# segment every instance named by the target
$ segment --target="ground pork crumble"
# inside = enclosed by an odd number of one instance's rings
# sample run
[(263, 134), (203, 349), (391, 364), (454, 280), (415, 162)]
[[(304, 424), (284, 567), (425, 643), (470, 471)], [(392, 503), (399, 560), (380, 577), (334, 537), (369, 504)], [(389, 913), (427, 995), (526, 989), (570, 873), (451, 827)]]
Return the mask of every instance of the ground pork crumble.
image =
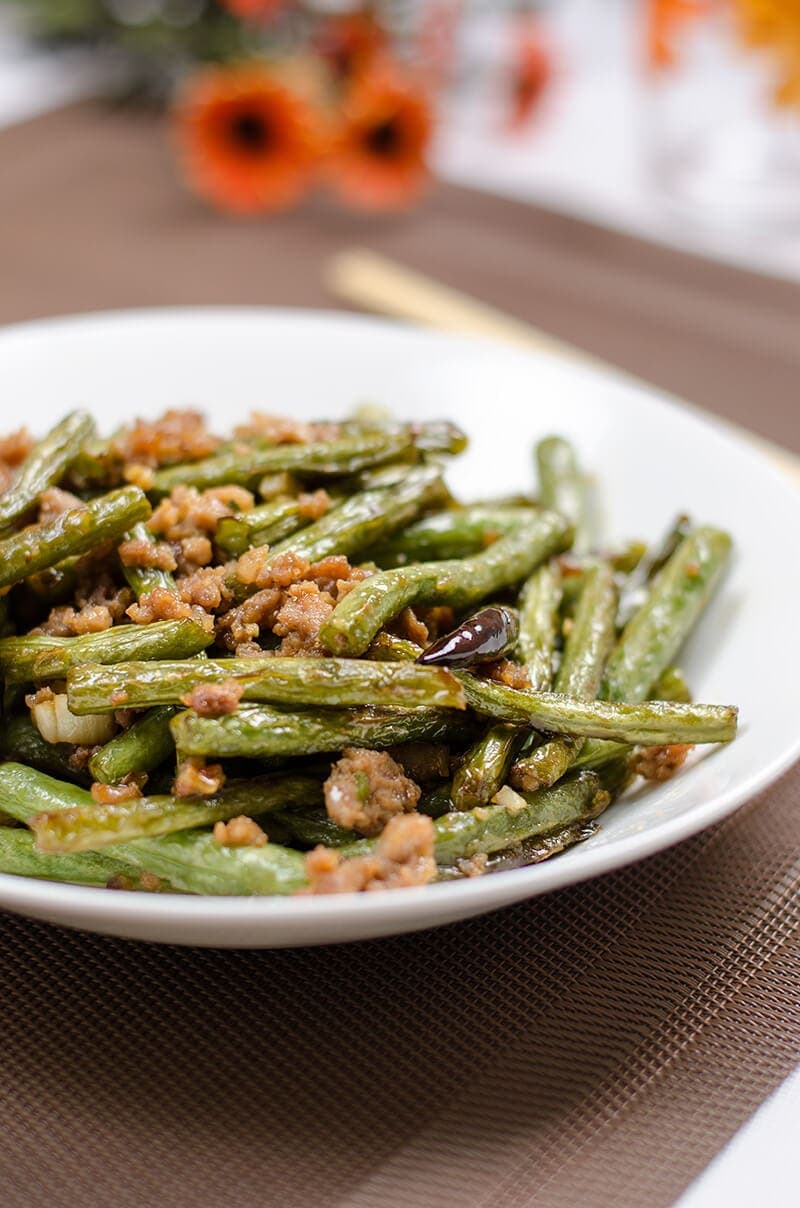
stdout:
[(77, 496), (70, 492), (57, 487), (50, 487), (43, 492), (39, 500), (38, 523), (46, 523), (55, 519), (67, 511), (77, 507), (84, 507), (83, 501)]
[(243, 847), (263, 847), (268, 841), (268, 835), (257, 822), (248, 816), (242, 815), (226, 821), (216, 821), (213, 830), (213, 837), (214, 843), (220, 846)]
[(210, 565), (214, 559), (213, 536), (221, 520), (252, 509), (255, 501), (251, 492), (240, 486), (234, 485), (217, 487), (200, 492), (194, 487), (179, 485), (157, 505), (146, 525), (155, 536), (163, 539), (171, 549), (175, 565), (181, 574), (190, 574), (199, 568)]
[(0, 494), (7, 489), (14, 477), (17, 469), (29, 454), (34, 446), (34, 440), (25, 427), (0, 439)]
[(202, 717), (217, 718), (235, 712), (241, 699), (243, 690), (240, 684), (235, 679), (229, 679), (219, 683), (199, 684), (181, 698), (182, 702)]
[(68, 758), (68, 764), (72, 771), (79, 773), (85, 772), (91, 760), (97, 752), (102, 749), (100, 744), (88, 746), (86, 745), (73, 745)]
[(632, 762), (632, 771), (648, 781), (662, 782), (671, 778), (684, 763), (688, 755), (694, 748), (692, 744), (674, 744), (665, 746), (647, 747), (638, 749)]
[(321, 518), (331, 507), (332, 501), (327, 491), (322, 487), (310, 493), (302, 492), (298, 495), (298, 508), (300, 516), (311, 521)]
[(103, 571), (93, 574), (87, 569), (79, 571), (80, 577), (74, 591), (77, 607), (70, 605), (58, 605), (51, 610), (46, 620), (30, 632), (37, 635), (62, 636), (78, 636), (105, 630), (122, 620), (133, 599), (133, 594), (129, 588), (117, 586), (108, 572)]
[(377, 843), (375, 853), (343, 860), (338, 850), (319, 846), (306, 855), (305, 864), (310, 886), (298, 892), (305, 894), (320, 894), (397, 889), (426, 884), (435, 878), (436, 872), (434, 853), (435, 826), (429, 817), (416, 813), (396, 815), (389, 820)]
[(421, 646), (425, 646), (434, 641), (441, 635), (450, 631), (454, 624), (454, 610), (449, 606), (433, 606), (427, 607), (418, 605), (413, 608), (408, 607), (402, 610), (387, 628), (394, 635), (411, 641)]
[(190, 619), (195, 621), (211, 632), (213, 628), (213, 617), (201, 607), (187, 603), (168, 588), (156, 588), (143, 596), (140, 601), (129, 606), (126, 611), (129, 618), (137, 624), (148, 624), (155, 621), (165, 620)]
[(106, 883), (106, 888), (114, 890), (121, 890), (125, 891), (142, 890), (150, 892), (159, 892), (169, 887), (162, 878), (143, 870), (139, 876), (138, 881), (126, 874), (120, 873), (113, 875)]
[(484, 676), (494, 681), (515, 689), (528, 689), (532, 686), (529, 674), (525, 667), (507, 659), (501, 659), (492, 663), (488, 663), (474, 669), (476, 673)]
[(336, 439), (341, 435), (341, 425), (333, 423), (308, 423), (251, 410), (248, 422), (234, 428), (234, 437), (243, 441), (251, 441), (255, 439), (266, 444), (289, 444), (308, 443), (314, 441), (328, 441)]
[(333, 766), (324, 786), (325, 805), (329, 817), (339, 825), (367, 836), (378, 835), (393, 816), (414, 811), (421, 794), (419, 786), (406, 776), (401, 765), (386, 752), (353, 747), (344, 748), (342, 757)]
[[(186, 553), (186, 540), (208, 540), (204, 537), (172, 539), (185, 523), (185, 516), (172, 524), (172, 514), (162, 513), (156, 524), (160, 530), (165, 524), (165, 540), (155, 545), (133, 540), (122, 545), (121, 556), (126, 565), (156, 565), (169, 570), (173, 558), (178, 570), (175, 592), (165, 587), (155, 588), (135, 603), (129, 593), (124, 605), (127, 617), (138, 625), (162, 620), (191, 619), (214, 631), (217, 643), (227, 651), (241, 657), (264, 654), (260, 639), (280, 639), (273, 653), (284, 656), (320, 656), (326, 653), (319, 641), (320, 630), (338, 602), (370, 572), (351, 565), (345, 556), (330, 556), (314, 563), (291, 551), (271, 556), (267, 546), (250, 549), (237, 560), (217, 565), (189, 564)], [(211, 508), (201, 523), (215, 527), (223, 512), (231, 516), (232, 493), (241, 488), (224, 488), (199, 495), (195, 492), (188, 507)], [(48, 624), (59, 626), (41, 632), (72, 632), (73, 617), (56, 610)], [(237, 581), (253, 594), (236, 604), (235, 585)], [(204, 559), (211, 551), (192, 546), (193, 555)], [(246, 491), (237, 504), (252, 504), (252, 496)], [(200, 523), (196, 511), (192, 523)], [(175, 491), (168, 502), (174, 504)], [(183, 552), (175, 552), (183, 542)]]
[(153, 468), (188, 461), (199, 460), (214, 453), (220, 445), (220, 439), (209, 432), (202, 414), (192, 410), (172, 409), (154, 421), (140, 420), (114, 438), (113, 445), (114, 451), (123, 463)]
[(191, 757), (184, 759), (178, 766), (177, 773), (172, 786), (172, 794), (179, 797), (194, 796), (212, 796), (222, 788), (225, 782), (225, 774), (220, 764), (206, 764), (202, 757)]
[(335, 606), (354, 585), (367, 577), (368, 572), (352, 566), (345, 556), (331, 556), (312, 564), (302, 556), (290, 551), (270, 557), (267, 547), (260, 547), (243, 553), (236, 564), (236, 576), (244, 584), (258, 590), (246, 600), (223, 613), (217, 624), (217, 641), (241, 657), (251, 653), (263, 653), (256, 644), (266, 630), (282, 640), (274, 653), (283, 656), (320, 656), (326, 653), (319, 641), (319, 633)]
[(174, 552), (168, 543), (164, 542), (151, 543), (145, 539), (139, 538), (121, 542), (118, 548), (118, 552), (122, 566), (137, 568), (154, 568), (169, 572), (176, 570), (177, 562)]
[(105, 784), (97, 782), (93, 782), (90, 787), (91, 796), (96, 803), (102, 805), (112, 805), (132, 800), (141, 797), (143, 788), (147, 780), (146, 773), (134, 772), (127, 775), (124, 780), (117, 784)]

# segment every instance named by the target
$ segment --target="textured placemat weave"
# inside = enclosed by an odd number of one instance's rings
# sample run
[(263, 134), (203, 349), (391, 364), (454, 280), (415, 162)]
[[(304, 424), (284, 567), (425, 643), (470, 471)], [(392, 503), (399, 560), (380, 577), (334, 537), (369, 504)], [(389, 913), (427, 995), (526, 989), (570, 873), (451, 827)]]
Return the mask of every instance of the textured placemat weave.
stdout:
[(142, 945), (86, 936), (5, 916), (0, 937), (2, 1008), (0, 1200), (6, 1206), (141, 1205), (424, 1208), (428, 1206), (596, 1208), (669, 1204), (800, 1058), (800, 769), (717, 828), (634, 868), (473, 921), (418, 935), (335, 948), (268, 952), (218, 952)]
[[(123, 943), (0, 916), (0, 1205), (5, 1208), (135, 1205), (354, 1208), (645, 1206), (670, 1204), (800, 1058), (800, 768), (716, 829), (618, 874), (440, 931), (339, 948), (270, 952), (212, 952)], [(169, 160), (150, 123), (77, 108), (0, 135), (0, 319), (76, 310), (172, 302), (278, 302), (322, 305), (320, 258), (357, 238), (736, 419), (798, 448), (795, 391), (800, 354), (795, 337), (800, 291), (477, 194), (442, 188), (416, 216), (370, 225), (308, 211), (256, 227), (224, 222), (187, 203), (169, 178)], [(758, 385), (758, 414), (747, 409)]]

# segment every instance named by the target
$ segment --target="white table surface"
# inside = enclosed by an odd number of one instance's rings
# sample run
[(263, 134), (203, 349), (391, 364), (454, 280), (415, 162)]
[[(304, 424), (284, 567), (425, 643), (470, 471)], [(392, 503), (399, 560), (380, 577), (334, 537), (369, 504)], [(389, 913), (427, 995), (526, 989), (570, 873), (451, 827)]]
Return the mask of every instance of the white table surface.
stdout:
[[(651, 194), (638, 162), (632, 128), (636, 82), (620, 16), (624, 0), (608, 0), (604, 50), (592, 71), (565, 79), (553, 97), (548, 118), (521, 137), (499, 136), (480, 101), (468, 100), (452, 116), (437, 149), (438, 169), (448, 179), (541, 204), (658, 241), (800, 281), (800, 243), (762, 248), (757, 255), (740, 247), (710, 242), (707, 233), (687, 231), (653, 207)], [(792, 1076), (769, 1098), (682, 1196), (677, 1208), (795, 1208), (800, 1202), (800, 1066)], [(81, 52), (48, 55), (24, 45), (6, 17), (0, 18), (0, 127), (23, 120), (95, 92), (100, 75)], [(486, 24), (469, 34), (483, 54), (502, 33)], [(594, 136), (611, 131), (614, 138)]]

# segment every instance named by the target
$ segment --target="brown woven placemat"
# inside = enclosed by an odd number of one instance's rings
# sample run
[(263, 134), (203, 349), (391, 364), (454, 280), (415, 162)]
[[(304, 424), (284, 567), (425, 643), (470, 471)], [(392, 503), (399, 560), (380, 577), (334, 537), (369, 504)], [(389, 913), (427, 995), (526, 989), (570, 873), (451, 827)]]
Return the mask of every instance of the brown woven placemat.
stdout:
[[(800, 1058), (800, 768), (778, 785), (717, 828), (621, 873), (440, 931), (339, 948), (272, 952), (212, 952), (122, 943), (1, 916), (0, 1204), (14, 1208), (163, 1203), (180, 1206), (371, 1207), (669, 1205)], [(440, 189), (416, 216), (365, 225), (317, 208), (264, 224), (225, 223), (186, 201), (169, 177), (169, 159), (151, 122), (80, 107), (0, 135), (0, 317), (7, 319), (108, 306), (178, 302), (322, 303), (320, 257), (354, 240), (372, 245), (717, 410), (798, 447), (794, 389), (800, 351), (787, 335), (798, 317), (798, 290), (661, 251), (538, 211), (459, 190)], [(757, 384), (758, 413), (748, 411)]]
[(670, 1204), (800, 1058), (800, 818), (798, 769), (761, 799), (709, 832), (623, 872), (476, 920), (422, 934), (348, 946), (276, 952), (220, 952), (140, 945), (78, 934), (5, 916), (1, 936), (2, 1008), (0, 1199), (5, 1206), (170, 1205), (296, 1208), (451, 1208), (557, 1208), (638, 1208)]

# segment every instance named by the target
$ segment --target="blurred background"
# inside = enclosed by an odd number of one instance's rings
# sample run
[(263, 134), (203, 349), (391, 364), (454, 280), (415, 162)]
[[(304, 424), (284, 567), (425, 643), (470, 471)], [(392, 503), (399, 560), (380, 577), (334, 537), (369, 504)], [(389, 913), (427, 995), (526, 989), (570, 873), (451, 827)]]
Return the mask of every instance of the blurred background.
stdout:
[(800, 0), (544, 0), (511, 4), (463, 0), (388, 0), (370, 5), (334, 0), (0, 0), (0, 321), (120, 306), (220, 303), (350, 306), (519, 337), (506, 315), (547, 339), (616, 365), (794, 449), (800, 449), (796, 387), (800, 356)]

